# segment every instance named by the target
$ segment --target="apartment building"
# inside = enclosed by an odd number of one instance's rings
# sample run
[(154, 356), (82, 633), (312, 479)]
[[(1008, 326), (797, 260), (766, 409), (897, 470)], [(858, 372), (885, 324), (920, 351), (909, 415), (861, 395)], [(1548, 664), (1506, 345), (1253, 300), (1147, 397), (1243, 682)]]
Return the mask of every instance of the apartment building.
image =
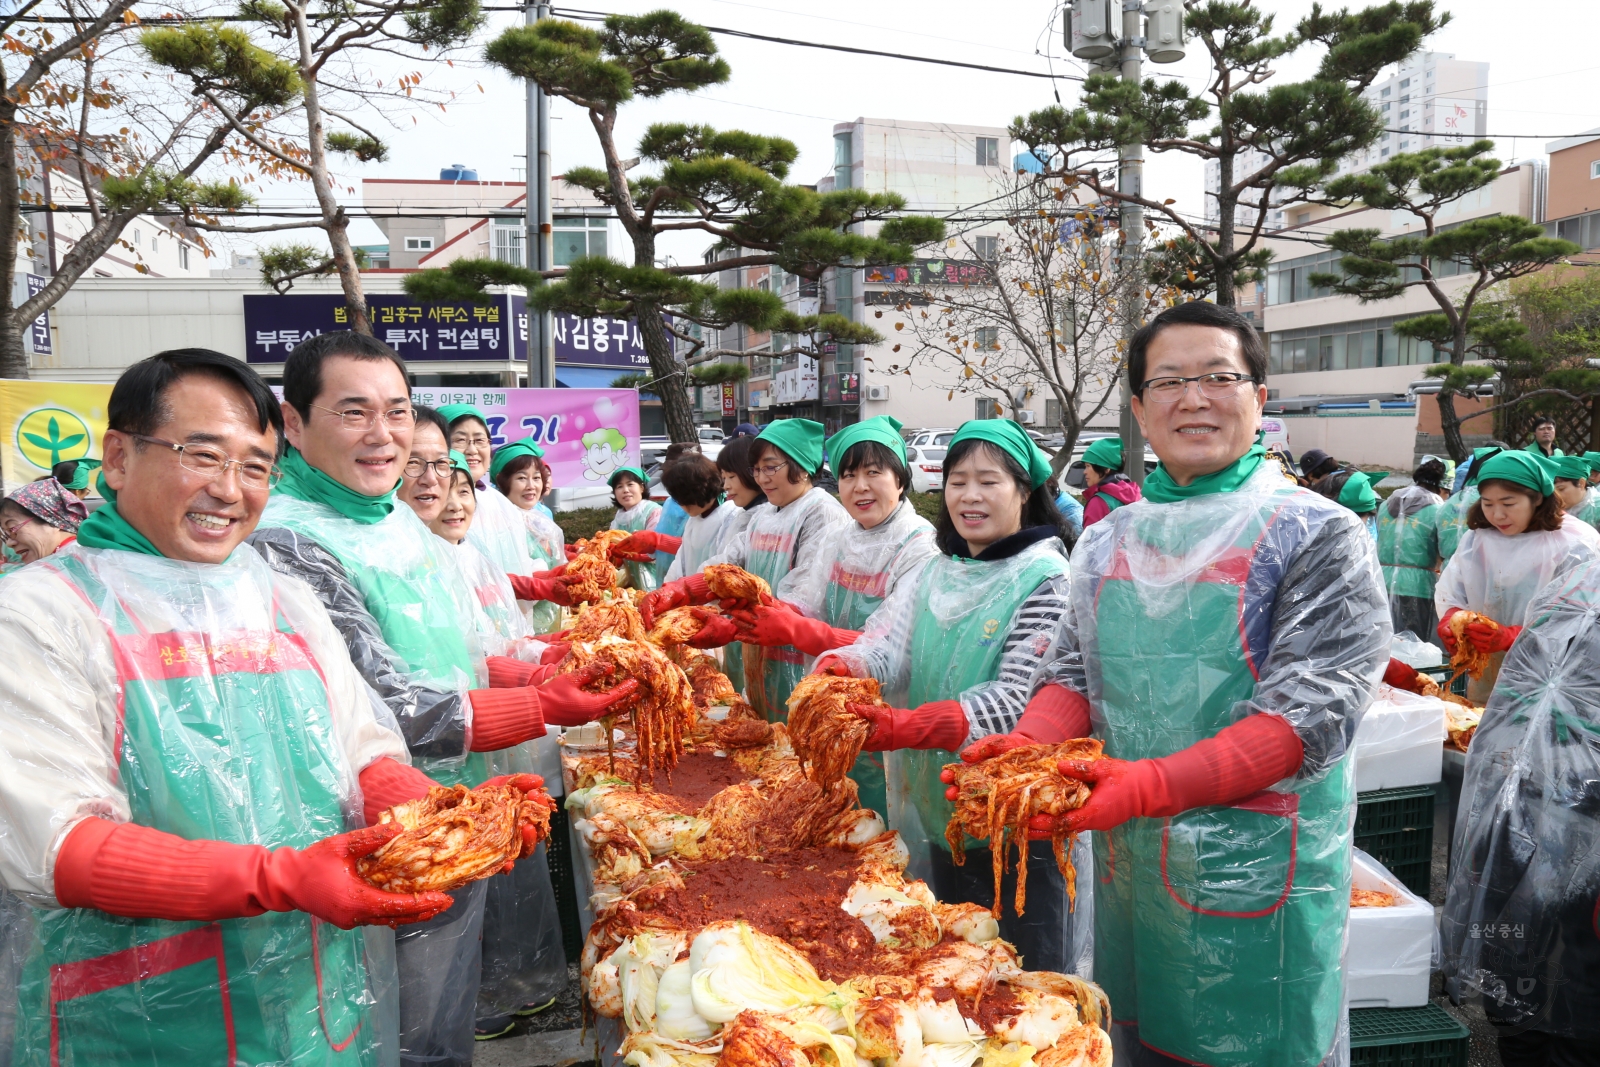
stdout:
[[(1600, 250), (1600, 127), (1575, 136), (1547, 143), (1549, 162), (1545, 228), (1550, 235), (1574, 242), (1587, 250)], [(1575, 262), (1591, 263), (1600, 261), (1595, 254), (1575, 258)]]

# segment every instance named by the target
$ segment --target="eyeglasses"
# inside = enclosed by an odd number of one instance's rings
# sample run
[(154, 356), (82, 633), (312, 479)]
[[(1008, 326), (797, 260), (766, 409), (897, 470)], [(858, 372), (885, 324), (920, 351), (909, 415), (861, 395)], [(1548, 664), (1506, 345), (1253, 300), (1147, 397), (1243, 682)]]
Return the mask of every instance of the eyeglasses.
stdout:
[(370, 430), (381, 417), (390, 430), (402, 429), (414, 423), (415, 414), (412, 408), (395, 408), (380, 412), (362, 408), (333, 409), (313, 404), (311, 407), (336, 415), (339, 419), (343, 428), (349, 430)]
[(237, 460), (210, 446), (197, 444), (180, 444), (141, 434), (128, 434), (134, 439), (161, 446), (177, 453), (179, 465), (185, 470), (213, 479), (221, 477), (230, 469), (237, 469), (239, 481), (244, 488), (256, 490), (273, 488), (281, 479), (282, 473), (277, 466), (257, 460)]
[(755, 475), (759, 477), (775, 477), (787, 469), (788, 463), (779, 463), (777, 464), (768, 464), (757, 466), (752, 468)]
[(1165, 377), (1146, 380), (1141, 387), (1151, 400), (1161, 403), (1173, 403), (1181, 399), (1187, 392), (1188, 383), (1197, 383), (1200, 393), (1208, 399), (1221, 400), (1233, 397), (1241, 383), (1254, 383), (1258, 380), (1251, 376), (1235, 373), (1219, 372), (1190, 377)]
[(464, 451), (468, 449), (487, 448), (492, 444), (487, 436), (480, 434), (474, 436), (462, 434), (453, 436), (450, 445), (460, 451)]
[(433, 461), (425, 461), (419, 458), (410, 458), (403, 468), (404, 477), (414, 480), (423, 476), (424, 472), (431, 469), (436, 477), (442, 480), (450, 477), (452, 462), (449, 458)]

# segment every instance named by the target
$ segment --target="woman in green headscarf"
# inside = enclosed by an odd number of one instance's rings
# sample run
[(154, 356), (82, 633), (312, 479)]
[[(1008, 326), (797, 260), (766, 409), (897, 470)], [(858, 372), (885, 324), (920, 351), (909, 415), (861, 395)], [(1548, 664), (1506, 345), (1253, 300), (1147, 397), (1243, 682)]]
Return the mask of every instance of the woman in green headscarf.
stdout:
[[(489, 476), (495, 488), (520, 511), (529, 539), (528, 550), (533, 562), (533, 574), (540, 574), (561, 566), (566, 562), (561, 529), (537, 507), (549, 490), (549, 468), (545, 462), (543, 450), (531, 440), (523, 439), (495, 449), (489, 468)], [(549, 601), (534, 601), (523, 604), (533, 633), (550, 633), (560, 628), (561, 616), (560, 605)]]
[[(764, 427), (751, 450), (752, 471), (768, 502), (753, 507), (749, 523), (706, 563), (733, 563), (764, 579), (778, 599), (786, 598), (793, 571), (802, 570), (834, 528), (849, 520), (838, 500), (812, 483), (823, 467), (824, 426), (812, 420), (780, 419)], [(786, 719), (789, 694), (805, 672), (807, 656), (794, 646), (767, 648), (760, 657), (753, 646), (743, 649), (743, 684), (746, 696), (756, 710), (774, 722)], [(644, 599), (640, 606), (648, 626), (658, 613), (677, 606), (706, 603), (713, 598), (702, 572), (667, 584)], [(725, 643), (735, 638), (731, 622), (720, 639)]]
[(1087, 448), (1083, 457), (1084, 495), (1083, 527), (1087, 528), (1102, 519), (1115, 509), (1140, 499), (1140, 487), (1122, 472), (1124, 461), (1122, 440), (1118, 437), (1109, 437), (1096, 440)]
[(1377, 541), (1379, 558), (1389, 598), (1391, 621), (1396, 633), (1409, 631), (1421, 640), (1432, 640), (1438, 623), (1432, 600), (1439, 566), (1438, 518), (1442, 503), (1440, 493), (1445, 470), (1443, 462), (1430, 456), (1413, 471), (1413, 484), (1393, 492), (1379, 510)]
[(1468, 696), (1476, 705), (1485, 705), (1494, 686), (1502, 658), (1520, 632), (1527, 609), (1539, 589), (1580, 562), (1600, 556), (1600, 534), (1573, 517), (1565, 515), (1555, 489), (1550, 460), (1527, 451), (1504, 451), (1476, 465), (1479, 498), (1467, 512), (1468, 530), (1440, 576), (1434, 599), (1440, 619), (1438, 635), (1452, 653), (1457, 645), (1450, 618), (1458, 611), (1467, 610), (1488, 617), (1497, 626), (1469, 625), (1464, 636), (1478, 651), (1490, 654), (1489, 665), (1480, 678), (1469, 682)]
[(1590, 475), (1600, 459), (1600, 453), (1585, 453), (1581, 455), (1564, 456), (1551, 462), (1557, 493), (1568, 515), (1592, 527), (1600, 523), (1600, 491), (1590, 487), (1589, 482)]
[[(990, 856), (986, 842), (969, 841), (964, 865), (957, 866), (943, 834), (952, 812), (939, 776), (951, 753), (984, 738), (1024, 734), (1038, 741), (1060, 741), (1071, 734), (1050, 713), (1029, 704), (1067, 603), (1069, 534), (1046, 486), (1051, 464), (1016, 422), (998, 420), (970, 420), (953, 435), (944, 462), (943, 497), (934, 539), (939, 553), (928, 560), (914, 582), (902, 582), (856, 642), (822, 657), (816, 669), (878, 679), (889, 707), (851, 707), (872, 724), (865, 751), (886, 753), (888, 817), (911, 849), (911, 872), (928, 880), (940, 900), (994, 905)], [(1066, 970), (1073, 960), (1066, 887), (1046, 843), (1029, 850), (1027, 913), (1001, 919), (1000, 931), (1035, 969)]]
[[(741, 642), (768, 647), (794, 647), (811, 658), (853, 642), (886, 600), (902, 585), (915, 582), (928, 560), (937, 554), (932, 525), (918, 515), (906, 496), (912, 481), (899, 421), (885, 415), (847, 426), (827, 441), (827, 450), (838, 481), (840, 499), (853, 521), (835, 526), (821, 546), (791, 575), (783, 602), (734, 612)], [(863, 752), (850, 773), (860, 789), (860, 805), (885, 814), (887, 799), (882, 758)]]

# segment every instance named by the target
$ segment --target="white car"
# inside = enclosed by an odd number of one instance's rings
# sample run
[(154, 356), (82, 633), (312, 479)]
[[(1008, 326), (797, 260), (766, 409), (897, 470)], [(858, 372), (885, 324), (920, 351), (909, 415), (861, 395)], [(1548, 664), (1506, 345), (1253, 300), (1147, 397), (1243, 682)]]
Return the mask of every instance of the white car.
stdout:
[(914, 447), (919, 448), (931, 446), (938, 448), (947, 448), (956, 431), (956, 428), (933, 428), (916, 430), (905, 440), (908, 448)]
[(1275, 446), (1281, 446), (1280, 450), (1286, 451), (1290, 450), (1290, 444), (1288, 428), (1284, 419), (1268, 416), (1262, 418), (1261, 425), (1264, 436), (1262, 443), (1264, 447), (1270, 450)]
[(934, 492), (942, 490), (942, 464), (948, 449), (943, 447), (921, 446), (923, 447), (907, 447), (907, 457), (911, 472), (912, 490), (919, 492)]

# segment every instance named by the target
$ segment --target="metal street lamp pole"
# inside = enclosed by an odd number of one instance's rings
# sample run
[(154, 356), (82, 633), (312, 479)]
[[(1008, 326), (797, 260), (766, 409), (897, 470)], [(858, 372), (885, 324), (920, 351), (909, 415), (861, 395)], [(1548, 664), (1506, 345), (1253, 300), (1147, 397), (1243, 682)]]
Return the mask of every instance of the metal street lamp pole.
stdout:
[[(1139, 301), (1130, 297), (1143, 291), (1137, 275), (1140, 267), (1144, 227), (1143, 207), (1124, 199), (1120, 203), (1121, 268), (1119, 272), (1125, 291), (1122, 300), (1122, 343), (1126, 354), (1139, 324)], [(1145, 478), (1145, 440), (1131, 405), (1134, 389), (1126, 368), (1122, 376), (1120, 429), (1123, 443), (1124, 473), (1140, 486)], [(1142, 31), (1143, 0), (1121, 0), (1122, 12), (1120, 77), (1124, 82), (1141, 83), (1144, 39)], [(1137, 143), (1121, 147), (1119, 154), (1118, 191), (1131, 196), (1141, 195), (1144, 145)]]
[[(549, 140), (549, 96), (530, 78), (526, 83), (526, 134), (527, 144), (526, 171), (524, 263), (533, 270), (550, 270), (552, 234), (550, 191), (551, 159)], [(555, 387), (553, 336), (549, 314), (535, 311), (529, 307), (528, 385), (533, 388)], [(549, 3), (529, 3), (524, 9), (526, 25), (550, 17)]]

